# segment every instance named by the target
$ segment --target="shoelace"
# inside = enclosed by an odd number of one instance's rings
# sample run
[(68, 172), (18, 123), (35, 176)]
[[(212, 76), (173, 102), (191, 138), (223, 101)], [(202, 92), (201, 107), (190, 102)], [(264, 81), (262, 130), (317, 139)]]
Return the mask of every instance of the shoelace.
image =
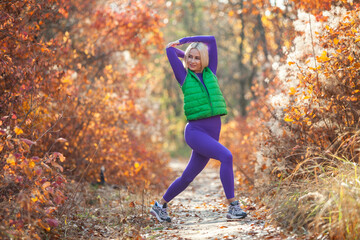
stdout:
[(161, 218), (167, 218), (168, 217), (167, 210), (166, 208), (162, 208), (158, 207), (160, 208), (159, 214)]
[(233, 209), (233, 213), (236, 214), (241, 214), (243, 211), (239, 205), (232, 206)]

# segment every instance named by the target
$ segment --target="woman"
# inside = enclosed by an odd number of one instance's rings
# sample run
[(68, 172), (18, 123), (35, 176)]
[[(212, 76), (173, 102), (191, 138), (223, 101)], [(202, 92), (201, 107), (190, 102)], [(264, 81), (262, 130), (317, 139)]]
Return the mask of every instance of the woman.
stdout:
[[(213, 36), (195, 36), (193, 37), (186, 37), (168, 44), (166, 50), (168, 58), (177, 80), (184, 94), (184, 110), (188, 122), (185, 128), (185, 141), (193, 150), (188, 164), (181, 177), (177, 178), (170, 186), (161, 200), (153, 205), (150, 212), (161, 222), (165, 221), (170, 222), (171, 220), (167, 213), (167, 203), (183, 191), (204, 168), (208, 162), (210, 158), (216, 159), (221, 162), (220, 171), (220, 177), (229, 205), (229, 210), (227, 214), (227, 218), (232, 219), (239, 219), (248, 216), (239, 206), (239, 201), (235, 201), (234, 194), (234, 181), (232, 155), (228, 149), (218, 142), (221, 128), (221, 120), (220, 116), (227, 114), (225, 101), (218, 84), (216, 76), (217, 64), (217, 50), (216, 41)], [(191, 43), (184, 52), (174, 47), (186, 43)], [(180, 60), (179, 57), (184, 59), (183, 64)]]

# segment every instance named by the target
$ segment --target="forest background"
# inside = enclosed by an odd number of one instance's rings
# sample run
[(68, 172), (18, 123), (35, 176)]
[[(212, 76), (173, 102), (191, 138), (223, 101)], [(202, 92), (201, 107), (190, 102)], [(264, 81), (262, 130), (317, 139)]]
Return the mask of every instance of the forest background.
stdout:
[(229, 113), (223, 120), (221, 142), (233, 152), (238, 187), (245, 187), (271, 208), (273, 220), (297, 233), (325, 235), (335, 239), (354, 239), (360, 234), (359, 179), (357, 171), (360, 147), (359, 116), (360, 111), (359, 62), (360, 27), (359, 6), (356, 1), (327, 1), (226, 0), (118, 1), (16, 0), (0, 2), (0, 79), (0, 158), (0, 211), (1, 218), (0, 237), (29, 236), (34, 239), (46, 236), (61, 237), (72, 210), (76, 207), (80, 183), (103, 182), (134, 192), (140, 188), (151, 195), (168, 187), (171, 171), (165, 166), (171, 157), (188, 157), (190, 152), (183, 139), (183, 130), (186, 123), (183, 113), (181, 93), (165, 54), (166, 43), (190, 35), (215, 35), (219, 56), (218, 73), (219, 83), (227, 101)]

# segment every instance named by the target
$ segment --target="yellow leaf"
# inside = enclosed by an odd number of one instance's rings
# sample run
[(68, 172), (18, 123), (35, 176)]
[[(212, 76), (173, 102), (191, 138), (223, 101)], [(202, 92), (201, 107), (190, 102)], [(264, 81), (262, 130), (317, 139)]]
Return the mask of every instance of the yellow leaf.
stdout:
[(34, 202), (38, 201), (38, 197), (35, 197), (30, 199)]
[(339, 39), (335, 38), (334, 41), (335, 44), (337, 45), (339, 43)]
[(283, 119), (287, 122), (290, 122), (295, 121), (293, 119), (286, 117)]
[(351, 101), (356, 102), (358, 100), (357, 97), (353, 96), (350, 98)]
[(59, 157), (60, 162), (64, 162), (65, 160), (65, 156), (64, 158), (63, 154), (61, 154), (57, 157)]
[(16, 126), (14, 130), (17, 136), (18, 135), (19, 135), (23, 133), (23, 130), (21, 129)]
[(65, 77), (61, 80), (63, 84), (64, 83), (72, 83), (72, 81), (70, 77), (71, 76), (67, 76)]
[(291, 66), (293, 64), (295, 64), (295, 62), (289, 62), (287, 63)]
[(134, 165), (135, 168), (139, 168), (140, 164), (139, 166), (139, 163), (136, 162)]
[(112, 71), (112, 65), (111, 64), (106, 66), (105, 65), (105, 69), (108, 71)]
[(352, 62), (354, 58), (350, 55), (349, 54), (348, 59)]
[(305, 96), (304, 99), (309, 99), (311, 97), (309, 96)]
[(232, 17), (234, 15), (234, 11), (230, 10), (232, 11), (229, 11), (228, 16)]
[(325, 51), (323, 51), (320, 57), (316, 57), (318, 61), (323, 62), (330, 60), (331, 59), (327, 57), (327, 52)]
[(308, 92), (310, 95), (313, 91), (313, 86), (311, 85), (310, 84), (308, 88)]
[(31, 169), (35, 167), (35, 163), (32, 161), (30, 161), (29, 164), (29, 166)]
[(15, 165), (15, 159), (14, 155), (10, 154), (10, 155), (7, 159), (7, 163), (11, 165)]
[(291, 87), (290, 90), (289, 95), (294, 95), (296, 93), (296, 89), (293, 87)]
[(355, 43), (360, 41), (360, 37), (358, 37), (355, 41)]

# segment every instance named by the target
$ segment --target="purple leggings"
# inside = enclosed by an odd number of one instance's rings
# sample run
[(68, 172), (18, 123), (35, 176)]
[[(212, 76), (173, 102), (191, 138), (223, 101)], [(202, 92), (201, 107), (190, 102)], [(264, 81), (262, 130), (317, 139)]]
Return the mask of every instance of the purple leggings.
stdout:
[(210, 158), (216, 159), (221, 162), (220, 171), (220, 177), (225, 193), (227, 199), (234, 198), (234, 185), (233, 162), (232, 154), (228, 149), (218, 142), (221, 128), (221, 120), (219, 115), (214, 117), (193, 121), (189, 121), (185, 128), (185, 141), (193, 150), (188, 164), (181, 177), (177, 178), (170, 186), (163, 197), (165, 201), (169, 202), (170, 201), (184, 190), (204, 168), (207, 164)]

